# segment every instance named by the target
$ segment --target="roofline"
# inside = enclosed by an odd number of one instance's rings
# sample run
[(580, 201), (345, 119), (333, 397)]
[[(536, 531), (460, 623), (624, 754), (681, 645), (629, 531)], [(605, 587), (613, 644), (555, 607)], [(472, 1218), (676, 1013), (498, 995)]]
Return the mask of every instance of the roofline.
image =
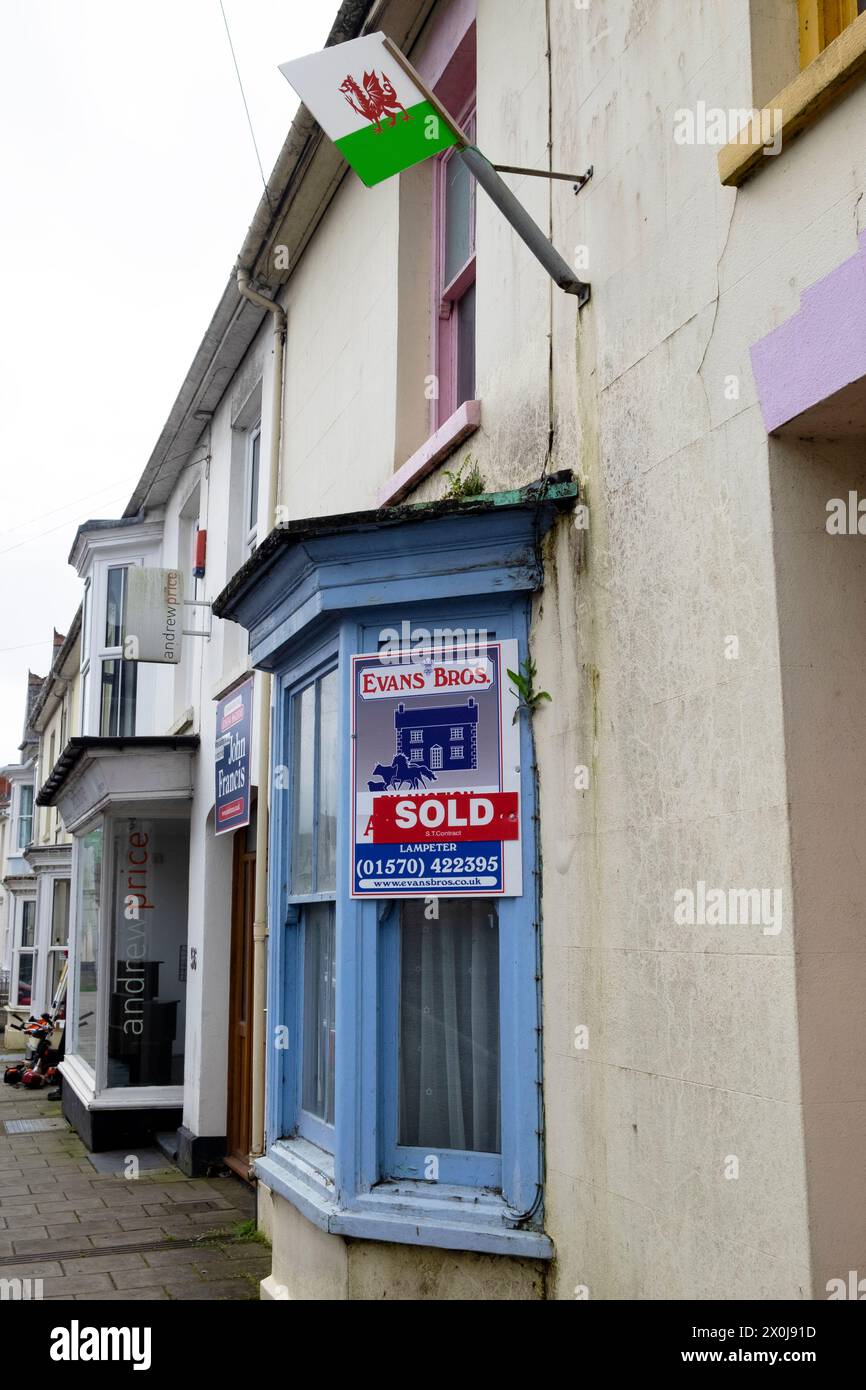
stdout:
[(63, 642), (57, 650), (49, 672), (44, 681), (39, 695), (34, 703), (30, 718), (31, 725), (35, 727), (37, 721), (47, 701), (53, 681), (58, 678), (66, 661), (73, 650), (81, 629), (83, 604), (80, 604), (70, 625), (69, 630)]

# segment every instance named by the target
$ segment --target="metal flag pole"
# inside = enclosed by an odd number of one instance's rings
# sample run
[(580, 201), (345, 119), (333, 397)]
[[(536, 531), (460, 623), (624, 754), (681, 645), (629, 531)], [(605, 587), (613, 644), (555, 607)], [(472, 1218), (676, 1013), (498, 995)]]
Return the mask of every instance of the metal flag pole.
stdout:
[(458, 147), (456, 154), (555, 282), (564, 292), (577, 295), (579, 307), (583, 307), (590, 298), (590, 284), (581, 281), (480, 150), (473, 146)]
[[(499, 175), (493, 165), (471, 142), (395, 43), (385, 35), (382, 42), (389, 53), (425, 96), (442, 121), (457, 135), (460, 143), (455, 147), (455, 153), (559, 287), (565, 292), (576, 296), (580, 308), (590, 299), (590, 285), (581, 281)], [(588, 176), (580, 179), (580, 186), (587, 181)], [(545, 171), (538, 171), (540, 176), (545, 176)]]

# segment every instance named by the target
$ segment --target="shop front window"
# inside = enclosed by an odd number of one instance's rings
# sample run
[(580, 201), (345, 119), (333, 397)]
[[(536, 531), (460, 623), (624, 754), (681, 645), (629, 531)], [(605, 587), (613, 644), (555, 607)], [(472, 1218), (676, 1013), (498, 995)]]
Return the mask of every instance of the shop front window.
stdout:
[(99, 826), (78, 839), (76, 920), (77, 934), (75, 977), (75, 1039), (71, 1049), (94, 1071), (96, 1066), (96, 1011), (98, 976), (99, 921), (100, 909), (103, 853), (103, 828)]
[(186, 941), (189, 847), (189, 826), (186, 820), (161, 819), (116, 821), (113, 833), (114, 876), (110, 962), (111, 981), (108, 1002), (107, 1083), (108, 1087), (166, 1086), (183, 1084), (186, 980)]

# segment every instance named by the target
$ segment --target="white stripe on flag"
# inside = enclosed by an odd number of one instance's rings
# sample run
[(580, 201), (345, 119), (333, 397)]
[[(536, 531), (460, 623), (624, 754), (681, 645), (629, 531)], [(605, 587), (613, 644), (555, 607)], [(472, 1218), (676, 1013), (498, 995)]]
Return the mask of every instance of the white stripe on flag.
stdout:
[(336, 141), (371, 124), (365, 116), (357, 114), (340, 90), (341, 84), (350, 76), (362, 87), (365, 72), (375, 71), (381, 76), (384, 70), (394, 88), (401, 104), (407, 109), (426, 99), (415, 84), (384, 47), (384, 34), (380, 32), (346, 42), (280, 65), (280, 70), (330, 138)]

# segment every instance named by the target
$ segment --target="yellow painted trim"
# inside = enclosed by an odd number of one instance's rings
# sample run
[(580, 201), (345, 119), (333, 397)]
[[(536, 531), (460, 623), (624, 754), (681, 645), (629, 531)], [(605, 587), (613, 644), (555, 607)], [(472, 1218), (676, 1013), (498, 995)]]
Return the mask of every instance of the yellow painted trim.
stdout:
[(800, 66), (802, 70), (815, 60), (822, 51), (841, 34), (843, 30), (857, 19), (857, 0), (797, 0), (798, 14)]
[(799, 32), (799, 54), (801, 71), (814, 61), (825, 46), (823, 38), (824, 0), (797, 0)]
[[(750, 175), (783, 155), (786, 143), (816, 121), (822, 113), (866, 78), (866, 12), (863, 13), (819, 54), (817, 58), (777, 95), (765, 109), (775, 115), (751, 121), (744, 131), (743, 141), (730, 142), (718, 152), (718, 165), (721, 182), (727, 186), (738, 186)], [(782, 154), (774, 157), (765, 155), (761, 134), (769, 129), (775, 134), (780, 126), (782, 134)]]

